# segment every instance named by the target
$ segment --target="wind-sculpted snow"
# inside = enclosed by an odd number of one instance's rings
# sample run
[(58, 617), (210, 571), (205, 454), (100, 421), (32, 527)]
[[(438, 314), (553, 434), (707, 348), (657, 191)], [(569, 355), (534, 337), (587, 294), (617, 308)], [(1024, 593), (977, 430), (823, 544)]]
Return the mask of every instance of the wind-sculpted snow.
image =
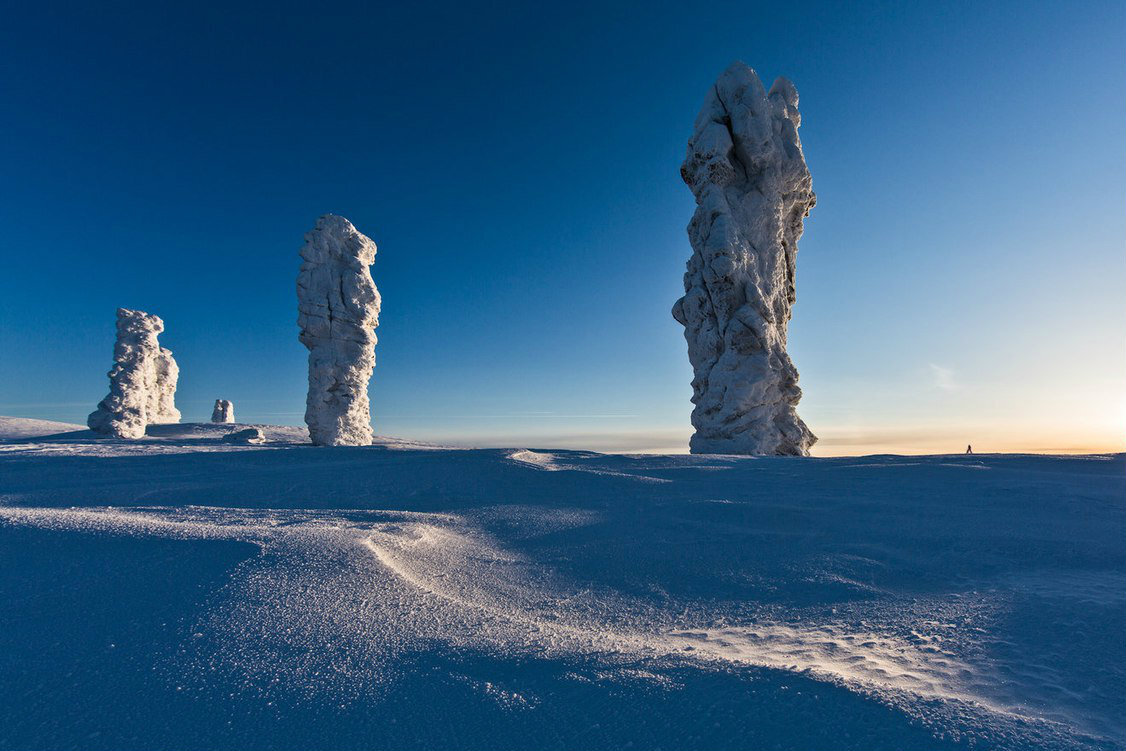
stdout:
[(788, 325), (796, 298), (796, 253), (805, 218), (816, 202), (798, 134), (800, 122), (797, 91), (787, 79), (779, 78), (767, 93), (754, 70), (736, 61), (717, 79), (698, 115), (681, 172), (698, 205), (687, 230), (693, 250), (684, 278), (685, 295), (674, 304), (672, 315), (683, 327), (694, 372), (691, 452), (713, 454), (807, 455), (816, 438), (794, 411), (801, 396), (797, 372), (786, 350)]
[[(373, 691), (395, 690), (394, 658), (436, 642), (457, 650), (480, 650), (511, 658), (564, 659), (570, 655), (600, 656), (615, 663), (645, 660), (651, 670), (686, 662), (704, 670), (744, 665), (805, 674), (851, 687), (911, 712), (932, 726), (993, 724), (1039, 742), (1070, 744), (1075, 730), (1062, 706), (1052, 714), (1020, 703), (1042, 688), (1032, 674), (1013, 685), (1013, 676), (984, 660), (965, 634), (955, 633), (951, 619), (991, 625), (1001, 605), (996, 594), (976, 595), (951, 604), (940, 599), (852, 607), (828, 614), (778, 607), (749, 617), (728, 606), (709, 612), (690, 602), (653, 603), (568, 578), (544, 563), (506, 549), (474, 523), (473, 514), (439, 514), (396, 511), (288, 511), (157, 507), (132, 509), (0, 509), (0, 520), (13, 524), (123, 535), (156, 535), (179, 539), (227, 539), (255, 543), (262, 552), (239, 569), (225, 593), (193, 628), (212, 631), (221, 649), (190, 670), (216, 674), (235, 684), (262, 687), (267, 696), (298, 689), (308, 697), (353, 701)], [(509, 510), (545, 520), (557, 533), (598, 523), (595, 517), (525, 508)], [(551, 524), (555, 514), (579, 524)], [(1082, 703), (1073, 701), (1076, 714), (1082, 716)]]
[(117, 334), (114, 351), (114, 367), (109, 371), (110, 391), (87, 420), (88, 426), (98, 434), (116, 438), (141, 438), (148, 424), (177, 423), (181, 416), (173, 403), (179, 371), (171, 352), (159, 345), (157, 337), (165, 328), (160, 317), (143, 312), (119, 308), (117, 312)]
[[(232, 433), (230, 423), (181, 423), (149, 426), (143, 438), (130, 440), (93, 439), (98, 435), (88, 430), (74, 430), (71, 424), (21, 420), (10, 429), (11, 438), (4, 434), (5, 422), (15, 418), (0, 418), (0, 454), (40, 457), (51, 455), (59, 457), (92, 457), (111, 458), (189, 455), (255, 450), (271, 451), (309, 444), (307, 427), (260, 425), (243, 427), (260, 430), (265, 441), (248, 444), (231, 443), (223, 440)], [(455, 448), (383, 436), (373, 436), (373, 445), (394, 450), (459, 450)]]
[[(660, 478), (619, 471), (606, 467), (601, 467), (590, 462), (572, 462), (560, 461), (556, 455), (548, 452), (540, 452), (524, 449), (511, 452), (508, 456), (511, 460), (525, 465), (546, 471), (569, 471), (584, 472), (601, 475), (627, 477), (634, 480), (658, 483), (668, 482), (668, 480)], [(599, 455), (592, 453), (588, 453), (585, 458), (592, 458)]]
[(302, 263), (297, 282), (300, 340), (309, 350), (309, 386), (305, 419), (312, 442), (319, 445), (370, 445), (373, 438), (367, 387), (375, 365), (374, 350), (381, 300), (369, 269), (375, 258), (377, 246), (344, 218), (330, 214), (320, 217), (314, 229), (307, 233), (301, 252)]
[(0, 417), (0, 441), (9, 440), (24, 440), (42, 436), (86, 430), (84, 426), (76, 424), (45, 420), (26, 418)]
[[(1126, 595), (1123, 457), (880, 457), (815, 461), (689, 456), (623, 457), (582, 452), (393, 450), (384, 447), (321, 449), (275, 440), (237, 452), (99, 458), (40, 453), (0, 454), (5, 506), (0, 506), (0, 548), (15, 528), (84, 535), (80, 539), (168, 539), (184, 545), (250, 544), (253, 550), (180, 626), (177, 648), (155, 662), (157, 671), (177, 695), (235, 705), (254, 720), (254, 736), (194, 726), (191, 732), (243, 747), (296, 747), (314, 738), (338, 747), (619, 747), (638, 737), (646, 747), (721, 748), (789, 746), (828, 748), (1124, 748), (1126, 741), (1121, 713)], [(63, 480), (82, 467), (83, 487)], [(207, 506), (172, 500), (194, 496)]]
[[(232, 632), (226, 638), (239, 641), (255, 623), (270, 623), (275, 630), (329, 643), (342, 636), (337, 631), (342, 611), (351, 625), (394, 624), (394, 638), (377, 627), (364, 651), (385, 652), (395, 642), (440, 639), (465, 647), (510, 651), (611, 653), (636, 657), (673, 656), (736, 662), (801, 671), (814, 671), (874, 689), (921, 690), (926, 697), (978, 701), (957, 677), (970, 669), (940, 649), (920, 649), (895, 637), (872, 632), (853, 634), (837, 626), (798, 626), (767, 623), (700, 631), (700, 623), (678, 623), (678, 608), (662, 609), (615, 594), (577, 586), (523, 556), (503, 550), (465, 516), (400, 512), (237, 511), (229, 509), (0, 509), (0, 518), (12, 523), (123, 534), (156, 534), (182, 539), (230, 539), (256, 542), (269, 563), (233, 585), (250, 588), (238, 600), (255, 603), (253, 609), (219, 615), (213, 625)], [(362, 602), (376, 612), (356, 612), (354, 596), (366, 589)], [(294, 606), (301, 598), (310, 599), (316, 610)], [(358, 677), (337, 673), (331, 681)], [(362, 680), (381, 678), (363, 671)]]
[(253, 427), (231, 432), (223, 436), (221, 440), (227, 443), (252, 445), (263, 444), (267, 441), (264, 433), (261, 428)]

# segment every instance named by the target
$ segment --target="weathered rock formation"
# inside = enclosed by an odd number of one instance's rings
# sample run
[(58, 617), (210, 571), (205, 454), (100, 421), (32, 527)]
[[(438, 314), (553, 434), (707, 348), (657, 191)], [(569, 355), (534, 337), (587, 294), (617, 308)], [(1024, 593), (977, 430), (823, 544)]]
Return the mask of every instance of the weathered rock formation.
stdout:
[(120, 438), (143, 438), (147, 424), (178, 422), (181, 417), (173, 402), (178, 378), (178, 368), (169, 350), (160, 347), (157, 337), (165, 328), (159, 316), (121, 308), (117, 310), (117, 335), (114, 351), (114, 367), (109, 371), (110, 391), (86, 421), (91, 430), (101, 435)]
[(211, 423), (235, 423), (234, 415), (233, 404), (230, 400), (216, 399), (211, 418)]
[(309, 350), (309, 386), (305, 418), (312, 443), (320, 445), (371, 445), (372, 435), (367, 387), (375, 364), (374, 349), (381, 299), (369, 271), (377, 250), (374, 242), (360, 232), (346, 219), (330, 214), (321, 217), (312, 231), (306, 234), (301, 256), (303, 260), (297, 282), (300, 340)]
[(155, 357), (155, 366), (156, 375), (153, 387), (150, 393), (148, 420), (150, 424), (178, 423), (181, 418), (181, 413), (175, 406), (174, 399), (178, 381), (179, 369), (170, 350), (161, 347)]
[(697, 208), (687, 230), (693, 250), (684, 278), (685, 295), (673, 306), (672, 316), (683, 325), (694, 372), (691, 452), (805, 456), (816, 439), (794, 410), (801, 396), (797, 371), (786, 351), (788, 325), (795, 300), (795, 258), (804, 220), (816, 201), (798, 135), (798, 94), (790, 81), (780, 77), (767, 93), (753, 69), (737, 61), (717, 79), (698, 116), (680, 174), (695, 196)]

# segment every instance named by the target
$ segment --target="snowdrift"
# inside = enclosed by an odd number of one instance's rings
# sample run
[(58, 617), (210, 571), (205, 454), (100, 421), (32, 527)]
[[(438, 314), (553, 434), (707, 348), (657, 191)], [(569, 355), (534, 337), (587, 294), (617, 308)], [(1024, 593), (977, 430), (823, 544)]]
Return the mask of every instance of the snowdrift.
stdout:
[(575, 451), (446, 449), (381, 438), (371, 447), (312, 447), (302, 429), (263, 426), (262, 445), (232, 445), (221, 438), (244, 425), (162, 425), (138, 441), (101, 440), (82, 430), (28, 438), (27, 427), (0, 422), (9, 437), (0, 444), (0, 742), (0, 748), (628, 748), (1126, 748), (1123, 706), (1126, 666), (1126, 456), (956, 456), (825, 459), (606, 455)]

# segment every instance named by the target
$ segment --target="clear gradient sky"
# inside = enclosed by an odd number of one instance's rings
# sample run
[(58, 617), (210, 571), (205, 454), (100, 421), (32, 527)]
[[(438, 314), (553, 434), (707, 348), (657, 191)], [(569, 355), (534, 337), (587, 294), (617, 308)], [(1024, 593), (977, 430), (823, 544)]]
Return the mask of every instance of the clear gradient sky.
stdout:
[(345, 215), (380, 245), (373, 274), (384, 300), (371, 396), (378, 434), (479, 445), (685, 451), (689, 428), (691, 372), (680, 328), (669, 315), (690, 250), (684, 229), (695, 205), (677, 173), (694, 118), (711, 81), (734, 59), (743, 59), (767, 81), (787, 75), (801, 94), (802, 138), (818, 199), (798, 254), (798, 298), (789, 340), (805, 394), (799, 412), (821, 438), (814, 454), (978, 451), (1122, 451), (1126, 440), (1126, 3), (953, 3), (431, 4), (218, 4), (10, 3), (0, 28), (0, 414), (82, 422), (107, 389), (116, 306), (160, 314), (182, 373), (177, 400), (186, 420), (205, 420), (216, 397), (233, 399), (240, 421), (302, 423), (307, 353), (297, 341), (295, 283), (302, 234), (326, 211)]

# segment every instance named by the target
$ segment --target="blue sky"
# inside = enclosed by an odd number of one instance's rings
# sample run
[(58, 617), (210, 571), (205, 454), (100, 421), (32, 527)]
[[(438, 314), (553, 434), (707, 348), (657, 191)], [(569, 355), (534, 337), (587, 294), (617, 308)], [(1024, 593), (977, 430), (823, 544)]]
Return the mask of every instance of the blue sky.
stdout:
[(804, 145), (818, 198), (798, 255), (798, 298), (789, 340), (806, 395), (798, 411), (822, 438), (815, 454), (957, 450), (972, 441), (979, 450), (1119, 449), (1126, 424), (1126, 138), (1126, 5), (1093, 3), (694, 4), (484, 5), (187, 7), (27, 5), (9, 12), (0, 31), (0, 183), (4, 269), (0, 288), (0, 413), (81, 422), (106, 391), (116, 306), (160, 314), (182, 373), (177, 401), (187, 420), (206, 418), (215, 397), (233, 399), (239, 420), (300, 424), (304, 408), (306, 353), (297, 340), (295, 284), (302, 235), (322, 212), (345, 214), (381, 248), (372, 272), (384, 300), (371, 396), (377, 433), (482, 445), (567, 446), (608, 450), (685, 450), (691, 377), (681, 330), (669, 314), (690, 249), (684, 231), (694, 204), (677, 174), (694, 117), (712, 80), (734, 59), (743, 59), (767, 81), (786, 74), (800, 90)]

